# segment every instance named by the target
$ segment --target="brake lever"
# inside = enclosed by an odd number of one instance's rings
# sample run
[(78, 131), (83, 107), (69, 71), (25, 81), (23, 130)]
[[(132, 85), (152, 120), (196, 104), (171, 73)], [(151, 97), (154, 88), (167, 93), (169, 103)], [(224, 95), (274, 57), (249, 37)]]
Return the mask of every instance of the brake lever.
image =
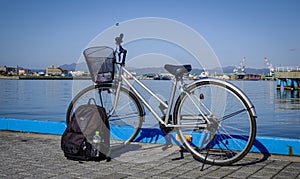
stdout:
[(123, 41), (124, 34), (122, 33), (117, 37), (116, 36), (115, 41), (116, 45), (121, 46), (121, 44)]

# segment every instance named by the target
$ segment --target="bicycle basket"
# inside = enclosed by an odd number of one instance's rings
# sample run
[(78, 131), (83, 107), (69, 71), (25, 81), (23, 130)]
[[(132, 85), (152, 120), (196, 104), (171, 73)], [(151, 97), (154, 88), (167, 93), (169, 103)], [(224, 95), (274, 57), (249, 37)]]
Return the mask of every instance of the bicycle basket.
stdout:
[(115, 59), (114, 51), (112, 48), (104, 46), (100, 46), (98, 47), (92, 47), (85, 49), (83, 53), (89, 69), (93, 82), (98, 83), (109, 82), (113, 81), (114, 77), (114, 73)]

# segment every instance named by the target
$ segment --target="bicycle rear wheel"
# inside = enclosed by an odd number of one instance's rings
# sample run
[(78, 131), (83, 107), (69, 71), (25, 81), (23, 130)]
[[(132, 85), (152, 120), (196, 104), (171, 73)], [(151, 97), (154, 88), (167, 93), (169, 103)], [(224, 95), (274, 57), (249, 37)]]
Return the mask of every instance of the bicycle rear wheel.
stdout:
[[(79, 106), (88, 103), (89, 99), (94, 98), (97, 105), (102, 106), (106, 109), (110, 126), (111, 150), (117, 149), (126, 145), (130, 142), (133, 141), (138, 134), (143, 122), (144, 118), (144, 110), (140, 102), (132, 92), (125, 88), (121, 86), (117, 105), (115, 109), (112, 108), (116, 93), (116, 87), (112, 84), (103, 84), (99, 85), (93, 85), (86, 88), (77, 94), (73, 99), (69, 105), (66, 116), (66, 122), (68, 123), (71, 119), (74, 112)], [(114, 111), (111, 113), (112, 109)]]
[(229, 165), (240, 160), (248, 153), (252, 146), (256, 135), (256, 117), (253, 105), (251, 103), (245, 95), (238, 88), (231, 84), (224, 81), (213, 79), (207, 79), (203, 80), (200, 80), (187, 87), (186, 93), (182, 93), (177, 100), (174, 109), (174, 119), (175, 123), (182, 126), (178, 128), (178, 134), (185, 147), (193, 154), (195, 158), (205, 163), (221, 165)]

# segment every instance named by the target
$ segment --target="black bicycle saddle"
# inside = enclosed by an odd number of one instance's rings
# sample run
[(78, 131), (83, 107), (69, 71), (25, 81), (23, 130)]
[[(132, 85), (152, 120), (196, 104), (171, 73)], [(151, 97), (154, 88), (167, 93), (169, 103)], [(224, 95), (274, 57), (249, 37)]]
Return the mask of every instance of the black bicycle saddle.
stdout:
[(184, 73), (187, 73), (191, 71), (192, 69), (191, 65), (174, 65), (166, 64), (164, 67), (167, 71), (173, 75), (178, 76), (183, 76)]

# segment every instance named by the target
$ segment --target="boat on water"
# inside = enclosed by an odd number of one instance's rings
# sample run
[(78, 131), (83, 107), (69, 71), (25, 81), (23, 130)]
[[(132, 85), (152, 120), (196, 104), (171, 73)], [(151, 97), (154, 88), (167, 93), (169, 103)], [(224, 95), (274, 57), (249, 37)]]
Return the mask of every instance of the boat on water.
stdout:
[(246, 74), (244, 78), (244, 80), (260, 80), (261, 79), (261, 75), (259, 74)]
[(206, 71), (205, 71), (201, 72), (201, 74), (199, 75), (199, 79), (203, 79), (208, 78), (208, 74), (210, 74)]
[(158, 76), (160, 75), (156, 76), (152, 79), (157, 80), (171, 80), (171, 77), (167, 76)]
[(231, 75), (231, 79), (236, 80), (252, 80), (256, 81), (254, 80), (259, 80), (261, 79), (261, 75), (259, 74), (248, 74), (244, 73), (246, 74), (235, 74)]

